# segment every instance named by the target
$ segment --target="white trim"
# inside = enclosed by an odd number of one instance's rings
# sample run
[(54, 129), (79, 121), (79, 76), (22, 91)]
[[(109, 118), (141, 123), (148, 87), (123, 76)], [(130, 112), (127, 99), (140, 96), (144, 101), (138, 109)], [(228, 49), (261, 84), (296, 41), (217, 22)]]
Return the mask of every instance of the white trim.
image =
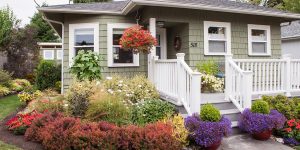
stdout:
[[(204, 55), (230, 55), (231, 53), (231, 24), (228, 22), (220, 22), (208, 21), (204, 21)], [(209, 49), (209, 35), (208, 31), (209, 27), (222, 27), (226, 28), (225, 33), (225, 39), (222, 41), (226, 41), (226, 46), (225, 44), (226, 52), (210, 52)]]
[(37, 44), (40, 46), (62, 46), (62, 43), (48, 42), (38, 42)]
[[(46, 60), (54, 60), (54, 50), (44, 50), (43, 53), (43, 59)], [(46, 57), (46, 53), (51, 53), (51, 57)]]
[(94, 30), (94, 52), (99, 53), (99, 23), (98, 22), (94, 23), (85, 23), (73, 24), (69, 24), (69, 66), (72, 66), (73, 60), (72, 60), (75, 55), (74, 44), (74, 33), (75, 29), (76, 29), (93, 28)]
[[(271, 29), (269, 25), (262, 25), (248, 24), (248, 55), (251, 56), (271, 56)], [(265, 41), (267, 45), (266, 53), (253, 53), (252, 44), (253, 40), (252, 39), (252, 32), (253, 28), (255, 30), (265, 30), (266, 32), (267, 40)]]
[(167, 59), (167, 41), (166, 28), (157, 28), (156, 33), (157, 34), (161, 35), (160, 36), (160, 42), (161, 54), (161, 58), (159, 59)]
[[(56, 50), (56, 58), (57, 60), (61, 60), (63, 55), (62, 51), (63, 53), (63, 50)], [(60, 53), (60, 54), (59, 55), (59, 53)]]
[(139, 54), (133, 54), (133, 63), (113, 63), (113, 30), (116, 29), (125, 29), (133, 26), (136, 24), (126, 23), (108, 23), (107, 26), (107, 55), (108, 67), (134, 67), (139, 66)]

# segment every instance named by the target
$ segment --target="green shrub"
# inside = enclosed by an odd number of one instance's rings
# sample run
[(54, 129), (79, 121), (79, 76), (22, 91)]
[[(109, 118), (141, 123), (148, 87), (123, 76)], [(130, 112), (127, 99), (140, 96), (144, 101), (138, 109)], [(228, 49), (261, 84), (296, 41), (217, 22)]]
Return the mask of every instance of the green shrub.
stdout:
[(74, 59), (74, 63), (72, 67), (70, 68), (70, 72), (75, 75), (78, 80), (91, 80), (89, 81), (101, 79), (101, 73), (102, 67), (100, 66), (101, 56), (94, 52), (89, 51), (87, 52), (83, 51), (85, 50), (80, 50), (76, 57)]
[(86, 111), (87, 110), (90, 103), (89, 101), (89, 97), (94, 94), (96, 86), (95, 83), (88, 81), (76, 81), (70, 85), (70, 87), (66, 93), (66, 99), (68, 102), (69, 103), (68, 110), (71, 115), (78, 116), (84, 116)]
[(278, 95), (276, 96), (263, 96), (262, 99), (268, 103), (270, 107), (270, 109), (274, 109), (278, 111), (284, 115), (287, 119), (291, 119), (295, 118), (300, 115), (297, 109), (297, 107), (299, 103), (300, 99), (298, 98), (289, 99), (289, 98), (283, 95)]
[(60, 93), (61, 91), (61, 86), (62, 82), (61, 81), (57, 81), (55, 84), (55, 88), (54, 89), (58, 92)]
[(157, 99), (153, 99), (151, 100), (145, 100), (147, 101), (137, 103), (135, 107), (133, 108), (132, 113), (132, 122), (139, 125), (144, 125), (148, 123), (152, 123), (165, 118), (172, 116), (174, 113), (175, 107), (168, 103), (168, 102)]
[(200, 116), (201, 120), (206, 121), (212, 122), (216, 122), (220, 121), (221, 117), (220, 111), (215, 107), (211, 104), (206, 104), (202, 106), (201, 109)]
[(44, 60), (39, 63), (39, 64), (36, 71), (36, 85), (39, 90), (43, 90), (49, 88), (54, 88), (56, 83), (56, 82), (61, 80), (61, 67), (54, 62), (55, 61)]
[(7, 87), (9, 87), (12, 80), (12, 74), (11, 74), (7, 71), (0, 69), (0, 85)]
[(6, 96), (6, 95), (10, 94), (10, 92), (9, 88), (5, 87), (0, 85), (0, 97)]
[(219, 68), (217, 63), (216, 62), (212, 60), (207, 60), (209, 61), (204, 61), (206, 62), (196, 64), (196, 66), (197, 70), (201, 72), (202, 73), (208, 74), (211, 75), (215, 75), (219, 72)]
[(129, 105), (131, 105), (147, 99), (155, 99), (159, 98), (159, 95), (153, 84), (143, 75), (138, 75), (131, 78), (127, 78), (118, 76), (108, 77), (107, 78), (104, 82), (104, 86), (107, 91), (112, 94), (116, 94), (123, 98)]
[(269, 114), (270, 112), (269, 104), (265, 101), (261, 100), (258, 100), (254, 102), (251, 107), (251, 111), (254, 113)]
[(90, 99), (90, 104), (88, 107), (86, 114), (86, 118), (91, 121), (105, 121), (113, 123), (119, 125), (127, 124), (130, 123), (130, 107), (128, 107), (122, 102), (120, 97), (114, 95), (108, 94), (103, 91), (98, 90)]

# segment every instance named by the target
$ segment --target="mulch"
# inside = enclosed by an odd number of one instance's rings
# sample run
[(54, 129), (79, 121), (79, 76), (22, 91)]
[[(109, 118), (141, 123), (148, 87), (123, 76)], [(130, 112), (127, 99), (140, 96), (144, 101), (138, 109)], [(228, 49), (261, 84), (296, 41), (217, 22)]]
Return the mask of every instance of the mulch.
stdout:
[(1, 121), (0, 122), (0, 140), (4, 142), (9, 144), (14, 145), (17, 147), (22, 148), (24, 150), (43, 150), (42, 145), (38, 143), (34, 142), (28, 141), (25, 140), (24, 136), (20, 135), (15, 135), (8, 131), (6, 127), (5, 128), (5, 123), (10, 119), (15, 116), (17, 112), (11, 114)]

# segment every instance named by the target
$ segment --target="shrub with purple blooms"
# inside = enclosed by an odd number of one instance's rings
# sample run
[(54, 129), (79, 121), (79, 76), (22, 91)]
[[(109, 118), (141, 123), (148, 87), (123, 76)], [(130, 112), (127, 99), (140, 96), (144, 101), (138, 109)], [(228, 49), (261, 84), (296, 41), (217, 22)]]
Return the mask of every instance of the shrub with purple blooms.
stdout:
[(274, 129), (279, 129), (283, 128), (284, 124), (285, 124), (286, 120), (285, 116), (280, 113), (276, 110), (271, 110), (269, 114), (252, 113), (250, 109), (245, 109), (241, 115), (239, 119), (238, 125), (240, 129), (247, 132), (251, 134), (260, 133), (266, 131), (268, 131)]
[(232, 131), (231, 127), (231, 123), (229, 119), (228, 119), (223, 116), (219, 122), (212, 122), (202, 121), (198, 115), (194, 114), (193, 116), (190, 116), (185, 119), (185, 125), (186, 129), (190, 132), (189, 138), (194, 141), (197, 145), (199, 145), (203, 147), (208, 147), (217, 142), (221, 141), (223, 137), (229, 135)]

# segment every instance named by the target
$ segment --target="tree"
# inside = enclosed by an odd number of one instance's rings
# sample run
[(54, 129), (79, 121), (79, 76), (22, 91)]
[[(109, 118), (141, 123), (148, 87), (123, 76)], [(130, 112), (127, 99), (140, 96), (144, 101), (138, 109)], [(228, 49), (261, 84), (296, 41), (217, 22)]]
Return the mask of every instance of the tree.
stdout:
[(113, 0), (72, 0), (74, 4), (75, 3), (86, 3), (99, 2), (108, 2)]
[(36, 29), (30, 26), (27, 26), (23, 28), (17, 28), (12, 30), (11, 37), (14, 40), (10, 40), (6, 49), (7, 57), (7, 63), (4, 64), (4, 69), (12, 73), (13, 73), (13, 77), (20, 78), (25, 78), (34, 74), (34, 70), (36, 67), (38, 63), (39, 59), (39, 51), (37, 43), (37, 41), (35, 38), (37, 33)]
[(293, 12), (300, 13), (300, 0), (283, 0), (284, 4), (283, 6), (284, 10), (287, 10)]
[(55, 32), (52, 28), (43, 18), (41, 13), (35, 13), (33, 17), (32, 16), (31, 21), (29, 25), (35, 28), (36, 28), (37, 32), (36, 38), (38, 42), (56, 42), (60, 39), (59, 38)]
[(13, 12), (9, 7), (5, 7), (7, 8), (0, 9), (0, 51), (5, 51), (7, 44), (10, 41), (11, 37), (11, 33), (14, 27), (18, 25), (19, 20), (17, 20), (13, 13)]

